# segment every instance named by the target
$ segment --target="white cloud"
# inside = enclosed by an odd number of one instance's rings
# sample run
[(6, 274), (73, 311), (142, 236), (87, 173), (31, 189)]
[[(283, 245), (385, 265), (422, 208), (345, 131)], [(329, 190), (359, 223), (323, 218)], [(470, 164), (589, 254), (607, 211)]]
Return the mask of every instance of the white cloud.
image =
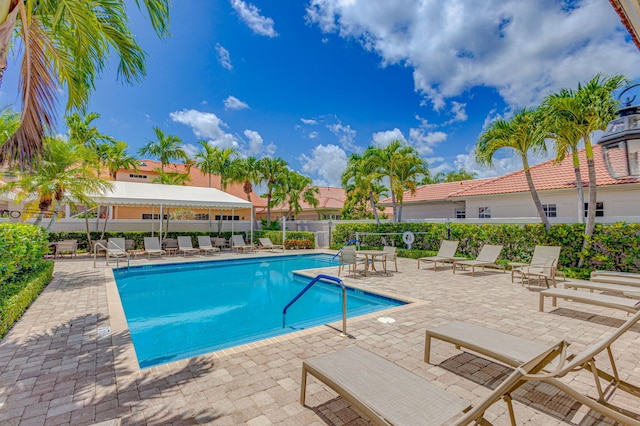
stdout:
[(444, 141), (445, 141), (448, 135), (441, 131), (430, 131), (428, 132), (421, 128), (411, 128), (409, 134), (409, 141), (411, 145), (415, 147), (420, 155), (425, 156), (433, 154), (434, 148)]
[(231, 70), (233, 67), (232, 63), (231, 63), (229, 51), (221, 45), (220, 44), (216, 44), (215, 49), (217, 53), (218, 57), (218, 61), (222, 67), (227, 68), (225, 69)]
[(211, 144), (221, 147), (238, 147), (238, 142), (235, 136), (224, 131), (223, 128), (229, 127), (225, 123), (214, 114), (199, 111), (191, 109), (173, 112), (169, 114), (170, 118), (175, 122), (189, 126), (196, 137), (208, 139)]
[(450, 124), (454, 122), (463, 122), (467, 120), (468, 116), (465, 109), (467, 103), (460, 103), (452, 100), (451, 105), (451, 114), (453, 114), (453, 118), (444, 124)]
[(347, 162), (347, 156), (345, 151), (341, 148), (335, 145), (319, 145), (314, 148), (310, 156), (303, 154), (299, 157), (302, 164), (302, 171), (311, 174), (315, 185), (340, 186), (340, 177), (346, 168)]
[(309, 139), (316, 139), (319, 135), (320, 134), (316, 131), (313, 131), (309, 133), (308, 136)]
[(243, 153), (249, 156), (259, 157), (266, 156), (273, 156), (276, 151), (276, 147), (273, 143), (265, 145), (262, 136), (256, 131), (247, 129), (244, 132), (245, 137), (248, 139), (248, 145)]
[[(587, 81), (598, 71), (608, 74), (623, 74), (634, 80), (640, 73), (640, 58), (633, 44), (625, 39), (627, 35), (609, 2), (598, 0), (586, 0), (571, 3), (571, 7), (566, 7), (566, 2), (551, 2), (547, 0), (487, 0), (480, 8), (475, 0), (448, 2), (432, 0), (397, 0), (393, 2), (373, 2), (369, 0), (309, 0), (306, 17), (307, 22), (317, 24), (323, 32), (358, 40), (364, 48), (379, 55), (383, 65), (399, 64), (413, 68), (414, 86), (436, 110), (445, 107), (448, 100), (474, 87), (483, 86), (495, 88), (509, 106), (515, 108), (536, 104), (548, 93), (563, 87), (574, 88), (577, 81)], [(451, 110), (460, 121), (465, 113), (461, 104)]]
[(249, 108), (248, 104), (244, 102), (233, 96), (228, 96), (224, 101), (225, 109), (230, 110), (238, 110), (247, 109)]
[(237, 12), (244, 23), (257, 34), (270, 37), (275, 37), (279, 35), (274, 28), (274, 23), (273, 19), (261, 15), (259, 9), (252, 4), (248, 4), (241, 0), (231, 0), (230, 2), (232, 6)]
[(377, 132), (372, 135), (372, 139), (373, 145), (378, 148), (384, 148), (388, 146), (391, 142), (397, 139), (402, 141), (406, 141), (406, 139), (402, 133), (398, 128), (394, 128), (393, 130)]
[(303, 124), (310, 125), (314, 125), (318, 124), (318, 121), (314, 119), (308, 119), (302, 118), (300, 119)]
[(326, 126), (338, 139), (344, 149), (353, 151), (358, 149), (357, 148), (354, 143), (355, 138), (357, 133), (355, 130), (351, 129), (350, 125), (343, 125), (338, 119), (338, 122), (333, 124), (327, 124)]
[(193, 159), (200, 149), (199, 146), (194, 145), (194, 144), (187, 143), (182, 145), (182, 147), (187, 154), (189, 158)]

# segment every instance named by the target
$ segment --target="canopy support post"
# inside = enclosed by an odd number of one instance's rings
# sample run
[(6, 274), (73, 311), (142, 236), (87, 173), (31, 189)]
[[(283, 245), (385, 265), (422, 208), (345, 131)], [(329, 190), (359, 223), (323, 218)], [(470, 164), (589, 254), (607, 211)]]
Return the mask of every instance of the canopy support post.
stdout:
[(253, 215), (253, 204), (251, 205), (250, 216), (250, 220), (249, 218), (250, 224), (250, 236), (252, 243), (250, 244), (253, 244), (253, 229), (254, 231), (253, 224), (253, 219), (252, 221)]

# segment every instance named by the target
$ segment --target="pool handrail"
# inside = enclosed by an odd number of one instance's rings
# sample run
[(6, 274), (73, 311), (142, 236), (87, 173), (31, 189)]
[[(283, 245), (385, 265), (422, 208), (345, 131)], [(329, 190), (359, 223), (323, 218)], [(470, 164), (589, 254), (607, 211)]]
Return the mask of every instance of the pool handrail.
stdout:
[(340, 285), (342, 289), (342, 330), (341, 337), (348, 337), (347, 330), (346, 314), (347, 308), (347, 301), (346, 288), (343, 282), (340, 278), (335, 277), (324, 274), (319, 274), (302, 290), (285, 306), (282, 312), (283, 316), (283, 323), (282, 327), (285, 328), (286, 317), (286, 313), (289, 307), (295, 303), (299, 298), (315, 284), (319, 281), (324, 279), (325, 280), (333, 281)]
[[(96, 242), (94, 246), (94, 250), (93, 257), (94, 261), (93, 263), (93, 267), (96, 268), (97, 253), (99, 248), (104, 249), (106, 253), (107, 258), (106, 263), (108, 267), (108, 253), (109, 247), (106, 246), (99, 242)], [(130, 257), (129, 253), (126, 254), (127, 260), (127, 271), (129, 270), (130, 264)], [(119, 259), (116, 255), (116, 268), (119, 268)]]

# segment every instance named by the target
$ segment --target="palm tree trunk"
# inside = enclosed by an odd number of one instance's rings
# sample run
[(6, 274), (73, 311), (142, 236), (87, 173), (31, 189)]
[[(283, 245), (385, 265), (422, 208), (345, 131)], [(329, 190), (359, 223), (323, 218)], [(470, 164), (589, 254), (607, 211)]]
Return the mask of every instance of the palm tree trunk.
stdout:
[[(107, 208), (107, 212), (105, 215), (105, 220), (103, 226), (103, 228), (100, 239), (103, 239), (106, 232), (106, 229), (109, 216), (108, 214), (108, 210)], [(98, 215), (99, 213), (99, 206), (98, 208)]]
[(539, 216), (541, 220), (545, 227), (545, 231), (548, 232), (550, 229), (550, 224), (542, 206), (541, 202), (534, 185), (528, 164), (526, 158), (523, 158), (524, 170), (527, 182), (529, 186), (531, 194)]
[(50, 231), (50, 230), (53, 225), (57, 220), (59, 213), (61, 204), (59, 203), (57, 203), (57, 204), (51, 219), (46, 229), (46, 231)]
[(399, 203), (398, 206), (398, 221), (396, 222), (402, 222), (401, 215), (402, 217), (402, 207), (403, 207), (402, 203)]
[(38, 226), (42, 220), (44, 216), (45, 212), (44, 211), (40, 211), (35, 221), (34, 222), (34, 226)]
[(90, 228), (88, 218), (88, 210), (87, 212), (85, 207), (85, 222), (87, 237), (87, 247), (90, 251), (92, 247), (92, 242), (90, 232)]
[(369, 191), (369, 196), (372, 209), (377, 225), (378, 226), (380, 226), (380, 221), (375, 202), (373, 191)]
[(583, 185), (581, 177), (580, 166), (578, 155), (576, 151), (572, 149), (572, 155), (573, 159), (574, 171), (576, 178), (576, 184), (578, 200), (578, 218), (577, 216), (578, 223), (584, 223), (584, 192)]
[[(587, 162), (589, 178), (589, 197), (587, 217), (585, 228), (585, 236), (592, 237), (595, 225), (595, 219), (597, 196), (596, 192), (597, 188), (595, 164), (593, 156), (593, 151), (588, 136), (585, 139), (585, 153), (587, 158)], [(586, 238), (583, 247), (586, 248), (588, 243)]]
[(397, 209), (395, 193), (392, 189), (391, 192), (391, 193), (393, 212), (393, 222), (396, 223), (397, 223)]

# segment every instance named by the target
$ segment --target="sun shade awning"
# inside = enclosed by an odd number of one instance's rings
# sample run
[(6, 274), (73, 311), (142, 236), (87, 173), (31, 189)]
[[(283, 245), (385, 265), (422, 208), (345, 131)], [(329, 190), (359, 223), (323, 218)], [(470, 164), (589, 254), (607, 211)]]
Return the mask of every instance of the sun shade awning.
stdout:
[(103, 194), (92, 197), (99, 205), (122, 206), (156, 206), (206, 208), (228, 209), (251, 208), (252, 204), (248, 201), (242, 199), (214, 188), (141, 183), (114, 181), (109, 183), (113, 186)]

